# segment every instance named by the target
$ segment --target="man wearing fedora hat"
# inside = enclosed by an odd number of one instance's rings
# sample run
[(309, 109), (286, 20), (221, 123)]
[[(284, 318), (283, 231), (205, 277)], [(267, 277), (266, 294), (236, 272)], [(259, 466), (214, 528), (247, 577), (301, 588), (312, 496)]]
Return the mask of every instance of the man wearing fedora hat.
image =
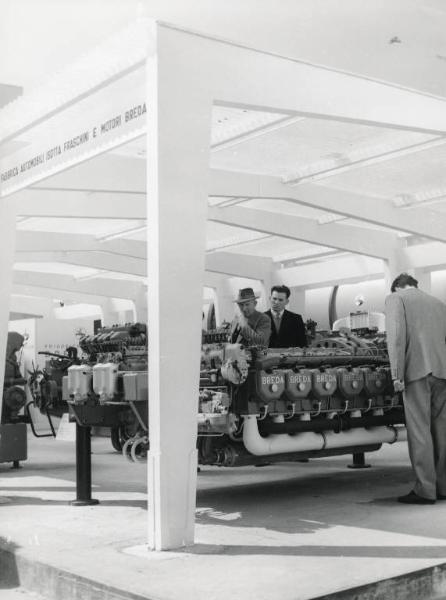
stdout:
[(244, 288), (239, 290), (238, 296), (235, 300), (239, 309), (231, 324), (231, 328), (229, 336), (229, 341), (233, 343), (240, 343), (246, 346), (253, 345), (268, 346), (269, 339), (271, 334), (271, 322), (267, 315), (256, 310), (257, 301), (258, 295), (255, 294), (252, 288)]

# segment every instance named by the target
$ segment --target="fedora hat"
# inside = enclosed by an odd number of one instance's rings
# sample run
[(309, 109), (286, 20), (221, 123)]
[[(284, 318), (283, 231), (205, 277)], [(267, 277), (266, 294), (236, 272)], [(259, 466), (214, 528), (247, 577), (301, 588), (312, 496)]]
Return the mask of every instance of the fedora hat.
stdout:
[(260, 296), (256, 294), (255, 294), (252, 288), (242, 288), (244, 289), (240, 289), (238, 293), (238, 297), (234, 300), (234, 302), (239, 303), (251, 300), (256, 299)]

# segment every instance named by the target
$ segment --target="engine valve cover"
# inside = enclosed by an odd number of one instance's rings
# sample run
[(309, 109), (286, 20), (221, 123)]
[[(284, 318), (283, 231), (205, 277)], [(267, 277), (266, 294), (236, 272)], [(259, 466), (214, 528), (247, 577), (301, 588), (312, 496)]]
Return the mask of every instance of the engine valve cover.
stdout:
[(312, 390), (314, 394), (317, 398), (322, 398), (333, 395), (337, 388), (337, 382), (336, 369), (332, 368), (328, 368), (323, 371), (316, 369), (311, 369), (312, 375)]
[(355, 397), (362, 391), (364, 384), (363, 374), (360, 368), (355, 368), (349, 369), (345, 368), (340, 368), (337, 370), (338, 380), (338, 390), (347, 398)]
[(389, 380), (389, 375), (388, 371), (382, 368), (374, 369), (367, 367), (363, 367), (362, 369), (364, 380), (364, 390), (368, 396), (374, 396), (381, 395), (385, 393), (388, 386)]
[(312, 387), (312, 373), (310, 369), (299, 369), (298, 371), (290, 369), (285, 372), (285, 393), (288, 399), (292, 401), (299, 399), (306, 398), (310, 392)]
[(256, 374), (256, 391), (259, 397), (265, 402), (279, 399), (284, 392), (285, 388), (285, 371), (277, 369), (271, 371), (259, 370)]

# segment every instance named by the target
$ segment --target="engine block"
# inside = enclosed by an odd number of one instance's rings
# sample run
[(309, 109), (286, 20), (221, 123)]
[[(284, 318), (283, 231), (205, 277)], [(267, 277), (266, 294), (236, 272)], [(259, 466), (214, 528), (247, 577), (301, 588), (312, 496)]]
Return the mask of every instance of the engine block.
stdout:
[(394, 394), (384, 338), (377, 340), (346, 334), (328, 336), (315, 342), (313, 347), (304, 349), (273, 349), (245, 348), (230, 344), (212, 344), (203, 346), (202, 355), (198, 432), (198, 445), (201, 463), (230, 466), (286, 460), (376, 450), (383, 443), (405, 439), (405, 428), (395, 426), (404, 424), (404, 415), (400, 397)]
[[(405, 438), (404, 417), (401, 399), (394, 394), (384, 339), (343, 333), (317, 338), (311, 348), (267, 349), (227, 343), (218, 330), (203, 339), (211, 342), (202, 344), (197, 419), (197, 444), (200, 463), (224, 466), (237, 466), (376, 450), (385, 442), (393, 443)], [(94, 336), (86, 336), (79, 342), (85, 354), (81, 364), (71, 365), (64, 380), (64, 395), (79, 424), (111, 426), (113, 445), (134, 461), (144, 459), (149, 448), (148, 427), (148, 381), (147, 332), (144, 325), (135, 324), (102, 329)]]

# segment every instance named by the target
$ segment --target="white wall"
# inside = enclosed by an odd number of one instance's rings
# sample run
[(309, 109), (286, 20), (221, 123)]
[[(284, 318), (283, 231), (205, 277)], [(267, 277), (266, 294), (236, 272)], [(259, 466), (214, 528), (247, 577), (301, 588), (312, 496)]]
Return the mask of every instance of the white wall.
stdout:
[[(384, 312), (384, 303), (385, 297), (391, 292), (386, 287), (383, 278), (382, 280), (366, 281), (360, 283), (340, 285), (338, 290), (336, 302), (337, 317), (342, 318), (359, 309), (372, 312)], [(326, 287), (324, 288), (307, 290), (305, 302), (305, 317), (315, 320), (318, 324), (317, 329), (329, 329), (329, 317), (328, 313), (330, 296), (333, 289), (332, 287)], [(446, 270), (438, 271), (432, 273), (431, 286), (431, 294), (446, 303)], [(355, 298), (359, 295), (364, 296), (364, 302), (360, 308), (355, 303)], [(419, 289), (423, 289), (421, 284)]]
[(33, 363), (41, 368), (45, 366), (46, 356), (37, 354), (40, 351), (46, 351), (63, 354), (68, 346), (73, 346), (78, 347), (78, 338), (75, 332), (82, 331), (87, 334), (93, 334), (93, 319), (87, 319), (66, 320), (52, 319), (24, 319), (22, 320), (16, 320), (9, 323), (9, 331), (16, 331), (21, 334), (28, 337), (22, 352), (22, 359), (21, 363), (24, 368), (31, 370)]

